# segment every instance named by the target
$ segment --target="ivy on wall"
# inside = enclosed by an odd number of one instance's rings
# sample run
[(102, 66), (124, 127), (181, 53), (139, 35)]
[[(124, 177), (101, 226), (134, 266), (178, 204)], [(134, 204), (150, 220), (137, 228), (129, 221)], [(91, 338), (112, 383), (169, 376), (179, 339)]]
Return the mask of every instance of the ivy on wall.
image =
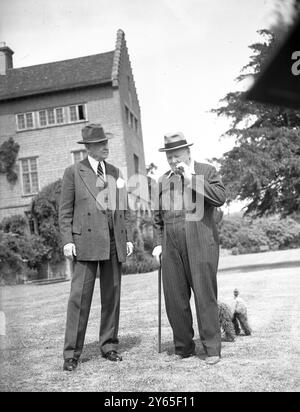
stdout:
[(11, 136), (7, 141), (3, 142), (0, 146), (0, 174), (6, 174), (8, 182), (14, 184), (17, 180), (18, 176), (14, 169), (20, 147)]

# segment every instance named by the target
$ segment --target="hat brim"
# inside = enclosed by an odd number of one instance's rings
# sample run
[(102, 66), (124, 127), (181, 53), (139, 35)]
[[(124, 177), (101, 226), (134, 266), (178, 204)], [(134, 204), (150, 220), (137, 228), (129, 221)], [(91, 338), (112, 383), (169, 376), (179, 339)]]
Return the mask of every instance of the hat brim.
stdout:
[(91, 144), (96, 143), (105, 142), (109, 140), (115, 136), (111, 135), (107, 135), (105, 139), (101, 139), (90, 141), (86, 141), (82, 140), (77, 142), (79, 144)]
[(159, 152), (165, 152), (174, 151), (178, 149), (180, 149), (186, 147), (192, 146), (195, 143), (189, 143), (191, 144), (186, 144), (170, 148), (161, 148), (160, 147)]

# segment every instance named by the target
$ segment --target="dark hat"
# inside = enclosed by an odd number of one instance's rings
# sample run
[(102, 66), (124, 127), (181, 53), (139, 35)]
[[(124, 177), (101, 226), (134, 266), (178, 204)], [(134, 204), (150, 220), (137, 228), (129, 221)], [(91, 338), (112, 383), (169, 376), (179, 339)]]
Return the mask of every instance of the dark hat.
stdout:
[(76, 143), (82, 144), (97, 143), (106, 141), (111, 138), (114, 137), (109, 133), (105, 133), (103, 127), (99, 124), (89, 124), (82, 129), (82, 134), (83, 140)]
[(176, 133), (168, 134), (164, 136), (164, 140), (165, 144), (164, 148), (160, 148), (159, 150), (160, 152), (164, 152), (178, 149), (191, 146), (194, 144), (192, 143), (188, 144), (182, 132), (178, 132)]

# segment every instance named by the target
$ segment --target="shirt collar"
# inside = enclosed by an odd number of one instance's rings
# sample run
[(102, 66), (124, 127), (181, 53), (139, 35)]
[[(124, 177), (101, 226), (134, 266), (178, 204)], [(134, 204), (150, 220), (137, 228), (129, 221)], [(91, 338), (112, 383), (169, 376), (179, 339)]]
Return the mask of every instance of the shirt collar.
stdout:
[[(97, 171), (99, 162), (92, 157), (88, 155), (88, 159), (91, 166), (96, 175), (97, 175)], [(105, 176), (105, 165), (104, 161), (102, 161), (100, 162), (103, 170)]]

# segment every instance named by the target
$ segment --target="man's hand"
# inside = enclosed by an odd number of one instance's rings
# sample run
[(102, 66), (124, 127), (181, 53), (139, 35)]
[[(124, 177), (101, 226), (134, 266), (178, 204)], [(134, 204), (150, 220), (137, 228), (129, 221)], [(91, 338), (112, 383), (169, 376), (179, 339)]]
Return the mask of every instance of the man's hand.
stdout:
[(162, 247), (163, 246), (159, 245), (155, 247), (152, 252), (152, 257), (153, 255), (159, 264), (160, 261), (160, 257), (162, 253)]
[(133, 252), (133, 243), (131, 242), (127, 242), (127, 256), (130, 256)]
[(64, 254), (65, 257), (71, 260), (73, 260), (73, 257), (76, 256), (76, 248), (74, 243), (69, 243), (65, 245), (63, 250)]
[(177, 173), (183, 175), (185, 179), (190, 180), (192, 179), (192, 174), (194, 174), (193, 165), (187, 165), (186, 163), (182, 162), (181, 162), (176, 165), (176, 169)]

